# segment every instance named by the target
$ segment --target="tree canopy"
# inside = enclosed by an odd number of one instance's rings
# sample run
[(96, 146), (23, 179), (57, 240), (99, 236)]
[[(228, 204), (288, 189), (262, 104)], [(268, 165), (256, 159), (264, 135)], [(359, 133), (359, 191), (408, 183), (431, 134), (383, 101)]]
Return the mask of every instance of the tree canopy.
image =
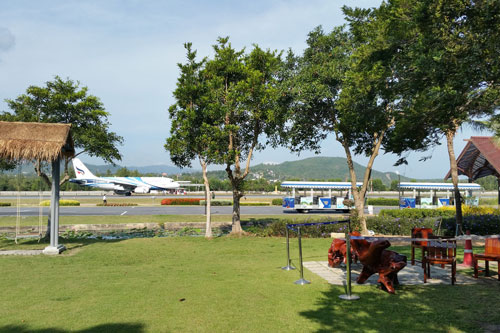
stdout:
[[(5, 99), (12, 112), (3, 112), (1, 119), (9, 121), (60, 123), (72, 123), (71, 131), (74, 142), (74, 146), (77, 151), (76, 156), (83, 153), (100, 158), (109, 163), (122, 158), (116, 146), (123, 142), (123, 138), (109, 130), (110, 124), (108, 120), (109, 113), (106, 112), (102, 103), (98, 97), (88, 94), (88, 87), (80, 87), (80, 83), (68, 79), (64, 80), (57, 76), (52, 81), (48, 81), (44, 87), (34, 86), (29, 86), (25, 93), (14, 99)], [(68, 168), (69, 159), (65, 159), (65, 175), (61, 181), (62, 184), (69, 179)], [(42, 172), (39, 163), (36, 167), (38, 174), (48, 181), (48, 177)]]

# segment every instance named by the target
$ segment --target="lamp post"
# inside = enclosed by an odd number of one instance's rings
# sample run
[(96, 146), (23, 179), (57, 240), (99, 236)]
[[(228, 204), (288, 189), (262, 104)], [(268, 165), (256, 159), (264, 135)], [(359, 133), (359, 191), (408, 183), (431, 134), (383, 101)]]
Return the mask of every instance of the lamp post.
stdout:
[(396, 174), (398, 175), (398, 208), (401, 209), (401, 198), (400, 183), (401, 183), (400, 180), (400, 174), (398, 170), (396, 170)]

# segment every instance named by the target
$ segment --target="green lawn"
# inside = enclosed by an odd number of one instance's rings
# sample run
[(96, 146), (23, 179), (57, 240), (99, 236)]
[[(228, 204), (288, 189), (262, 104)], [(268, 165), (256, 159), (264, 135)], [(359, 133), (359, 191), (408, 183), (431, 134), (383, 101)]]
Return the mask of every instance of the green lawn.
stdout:
[[(207, 218), (203, 215), (114, 215), (110, 216), (102, 215), (97, 216), (60, 216), (60, 225), (87, 224), (108, 224), (131, 223), (157, 223), (180, 222), (205, 222)], [(343, 219), (342, 215), (330, 215), (313, 216), (305, 214), (296, 214), (291, 216), (277, 215), (241, 215), (242, 222), (258, 219), (259, 220), (265, 220), (282, 219), (286, 218), (291, 221), (311, 221), (317, 219), (326, 219), (330, 218), (334, 220)], [(24, 216), (21, 220), (21, 226), (34, 226), (38, 225), (38, 216)], [(0, 227), (5, 226), (16, 226), (16, 216), (10, 217), (0, 217)], [(212, 222), (231, 222), (232, 215), (218, 215), (212, 215)], [(43, 216), (44, 225), (46, 225), (47, 216)]]
[[(342, 301), (337, 297), (345, 292), (342, 286), (332, 286), (306, 269), (305, 276), (313, 284), (300, 287), (292, 283), (300, 277), (297, 271), (286, 272), (278, 268), (286, 264), (285, 239), (247, 237), (239, 238), (223, 237), (210, 240), (193, 237), (172, 237), (166, 238), (133, 239), (122, 241), (76, 241), (67, 245), (73, 249), (60, 256), (0, 257), (2, 296), (0, 304), (0, 332), (110, 332), (352, 332), (483, 332), (486, 324), (500, 324), (500, 283), (491, 281), (469, 286), (404, 286), (399, 288), (396, 295), (390, 295), (373, 286), (354, 286), (352, 290), (362, 298), (355, 302)], [(304, 261), (325, 260), (331, 239), (303, 239)], [(292, 259), (297, 266), (297, 246), (295, 240), (291, 244)]]

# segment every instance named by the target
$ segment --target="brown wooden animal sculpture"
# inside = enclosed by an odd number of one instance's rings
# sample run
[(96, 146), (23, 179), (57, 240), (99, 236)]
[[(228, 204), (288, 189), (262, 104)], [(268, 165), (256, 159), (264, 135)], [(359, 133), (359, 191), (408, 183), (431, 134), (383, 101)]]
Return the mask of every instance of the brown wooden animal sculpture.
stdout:
[[(328, 263), (329, 267), (338, 267), (341, 263), (345, 262), (347, 248), (346, 245), (346, 241), (342, 239), (333, 239), (331, 246), (328, 251)], [(357, 262), (357, 255), (355, 251), (351, 248), (351, 257), (354, 262)]]
[[(407, 260), (406, 256), (397, 253), (386, 249), (391, 245), (389, 241), (385, 240), (379, 240), (370, 242), (365, 239), (351, 239), (351, 245), (358, 255), (359, 260), (363, 265), (362, 271), (357, 280), (357, 283), (363, 284), (372, 274), (378, 273), (379, 277), (378, 282), (382, 284), (389, 293), (394, 294), (395, 292), (394, 286), (399, 284), (397, 273), (406, 266)], [(360, 236), (360, 232), (352, 232), (351, 236)]]

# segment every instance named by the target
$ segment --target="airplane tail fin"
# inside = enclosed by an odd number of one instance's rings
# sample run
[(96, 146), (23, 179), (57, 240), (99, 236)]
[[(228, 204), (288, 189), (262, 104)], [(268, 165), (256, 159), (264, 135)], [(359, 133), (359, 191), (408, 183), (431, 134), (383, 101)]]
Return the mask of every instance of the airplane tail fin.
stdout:
[(74, 169), (76, 176), (77, 179), (88, 178), (97, 178), (78, 158), (73, 158), (72, 161)]

